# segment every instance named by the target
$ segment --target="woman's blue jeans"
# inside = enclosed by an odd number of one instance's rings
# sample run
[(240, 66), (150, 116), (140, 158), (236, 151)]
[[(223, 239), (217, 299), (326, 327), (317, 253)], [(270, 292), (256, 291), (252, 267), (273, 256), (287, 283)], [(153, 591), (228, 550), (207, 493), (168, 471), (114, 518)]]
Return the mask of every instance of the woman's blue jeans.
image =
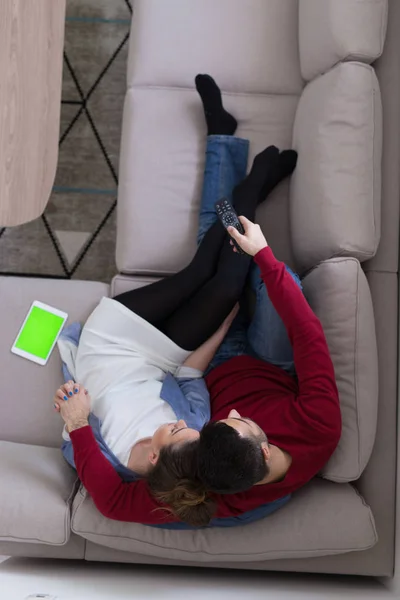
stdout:
[[(250, 324), (248, 324), (244, 311), (240, 310), (224, 340), (209, 367), (211, 369), (235, 356), (249, 354), (282, 368), (294, 375), (293, 351), (284, 324), (270, 301), (266, 288), (262, 280), (258, 266), (253, 262), (250, 273), (250, 282), (256, 298), (255, 310)], [(199, 220), (198, 244), (212, 224), (216, 221), (215, 202), (223, 197), (231, 198), (234, 187), (245, 178), (247, 169), (249, 141), (232, 136), (214, 135), (208, 137), (207, 142), (205, 170)], [(287, 267), (288, 271), (301, 288), (299, 277)]]

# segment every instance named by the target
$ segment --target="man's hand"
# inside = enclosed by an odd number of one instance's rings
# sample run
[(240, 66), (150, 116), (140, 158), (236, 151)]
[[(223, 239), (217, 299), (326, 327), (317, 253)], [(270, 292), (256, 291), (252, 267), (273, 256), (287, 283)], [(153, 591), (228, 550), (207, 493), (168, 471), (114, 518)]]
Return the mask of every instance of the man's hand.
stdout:
[(90, 397), (84, 387), (70, 381), (58, 389), (53, 401), (56, 409), (61, 415), (67, 427), (68, 433), (74, 430), (88, 425), (88, 419), (90, 411)]
[[(259, 251), (268, 246), (268, 244), (263, 234), (259, 225), (252, 222), (243, 216), (239, 216), (239, 219), (244, 228), (245, 232), (242, 236), (235, 228), (229, 226), (228, 231), (229, 235), (237, 242), (244, 252), (251, 256), (255, 256)], [(237, 250), (234, 246), (232, 240), (231, 242), (234, 251), (237, 252)]]

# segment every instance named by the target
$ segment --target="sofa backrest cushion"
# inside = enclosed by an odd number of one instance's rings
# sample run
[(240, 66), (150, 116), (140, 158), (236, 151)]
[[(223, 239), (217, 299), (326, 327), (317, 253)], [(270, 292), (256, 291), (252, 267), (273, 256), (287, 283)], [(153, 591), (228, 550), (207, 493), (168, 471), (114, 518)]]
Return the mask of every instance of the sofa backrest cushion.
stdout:
[(311, 306), (321, 321), (326, 337), (334, 367), (339, 394), (342, 418), (342, 434), (338, 447), (321, 473), (323, 477), (336, 482), (347, 482), (356, 480), (360, 477), (368, 462), (374, 445), (377, 423), (378, 401), (378, 362), (374, 315), (370, 291), (366, 278), (358, 261), (353, 258), (336, 258), (322, 263), (308, 274), (303, 281), (304, 292)]
[(135, 12), (132, 28), (128, 68), (128, 87), (155, 86), (159, 87), (192, 88), (194, 77), (197, 73), (210, 73), (225, 92), (269, 94), (299, 94), (304, 84), (300, 72), (298, 41), (298, 9), (296, 0), (217, 0), (202, 0), (198, 2), (189, 2), (185, 0), (135, 0)]
[[(300, 71), (298, 44), (298, 0), (204, 0), (197, 2), (182, 0), (136, 0), (128, 60), (128, 90), (125, 101), (119, 169), (118, 207), (116, 260), (119, 271), (127, 274), (168, 275), (186, 266), (195, 252), (199, 210), (204, 170), (204, 155), (207, 132), (202, 105), (194, 83), (195, 74), (209, 72), (221, 87), (225, 107), (239, 120), (237, 135), (250, 140), (249, 161), (266, 146), (273, 144), (283, 149), (291, 146), (293, 124), (299, 96), (304, 86)], [(289, 229), (288, 184), (287, 179), (260, 208), (257, 217), (266, 228), (268, 238), (278, 257), (293, 266)]]
[(299, 0), (299, 41), (301, 68), (303, 78), (308, 81), (327, 71), (340, 61), (354, 60), (371, 63), (379, 57), (383, 50), (386, 31), (388, 8), (388, 0)]
[(382, 152), (382, 110), (379, 86), (373, 67), (361, 63), (342, 63), (307, 85), (300, 99), (295, 120), (293, 136), (293, 146), (299, 153), (298, 164), (291, 180), (290, 206), (292, 243), (298, 269), (301, 273), (322, 261), (335, 256), (353, 256), (363, 261), (373, 257), (378, 247), (380, 236), (381, 160)]

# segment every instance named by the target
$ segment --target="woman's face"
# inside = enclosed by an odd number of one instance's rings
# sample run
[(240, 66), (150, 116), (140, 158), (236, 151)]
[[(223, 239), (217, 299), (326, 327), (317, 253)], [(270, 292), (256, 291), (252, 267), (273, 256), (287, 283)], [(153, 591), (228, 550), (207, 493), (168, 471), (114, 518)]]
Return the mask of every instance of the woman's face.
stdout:
[(179, 420), (178, 422), (166, 424), (159, 427), (154, 434), (152, 440), (152, 448), (153, 452), (158, 453), (163, 447), (180, 443), (192, 441), (198, 439), (200, 435), (198, 431), (188, 428), (186, 422), (183, 420)]

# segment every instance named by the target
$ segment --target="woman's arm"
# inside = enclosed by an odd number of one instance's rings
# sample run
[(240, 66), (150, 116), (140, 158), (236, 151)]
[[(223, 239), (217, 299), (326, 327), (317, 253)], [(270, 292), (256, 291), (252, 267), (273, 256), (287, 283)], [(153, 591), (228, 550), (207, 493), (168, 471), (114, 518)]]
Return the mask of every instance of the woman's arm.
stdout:
[(73, 459), (79, 478), (91, 496), (98, 510), (106, 517), (116, 520), (149, 524), (155, 524), (176, 521), (172, 515), (166, 516), (165, 510), (157, 510), (160, 506), (151, 495), (146, 482), (142, 480), (134, 483), (125, 483), (102, 453), (88, 421), (90, 409), (90, 398), (82, 387), (70, 381), (57, 391), (54, 402), (63, 419), (70, 436), (73, 448)]
[(109, 461), (105, 458), (100, 449), (90, 426), (86, 426), (71, 430), (71, 440), (73, 445), (75, 464), (79, 478), (91, 496), (99, 512), (108, 518), (120, 521), (148, 524), (157, 524), (176, 521), (173, 516), (160, 509), (160, 504), (151, 496), (146, 480), (141, 480), (131, 483), (124, 483)]
[(238, 304), (233, 309), (216, 332), (189, 356), (183, 364), (182, 367), (189, 367), (204, 372), (213, 358), (218, 348), (222, 342), (230, 327), (238, 311)]

